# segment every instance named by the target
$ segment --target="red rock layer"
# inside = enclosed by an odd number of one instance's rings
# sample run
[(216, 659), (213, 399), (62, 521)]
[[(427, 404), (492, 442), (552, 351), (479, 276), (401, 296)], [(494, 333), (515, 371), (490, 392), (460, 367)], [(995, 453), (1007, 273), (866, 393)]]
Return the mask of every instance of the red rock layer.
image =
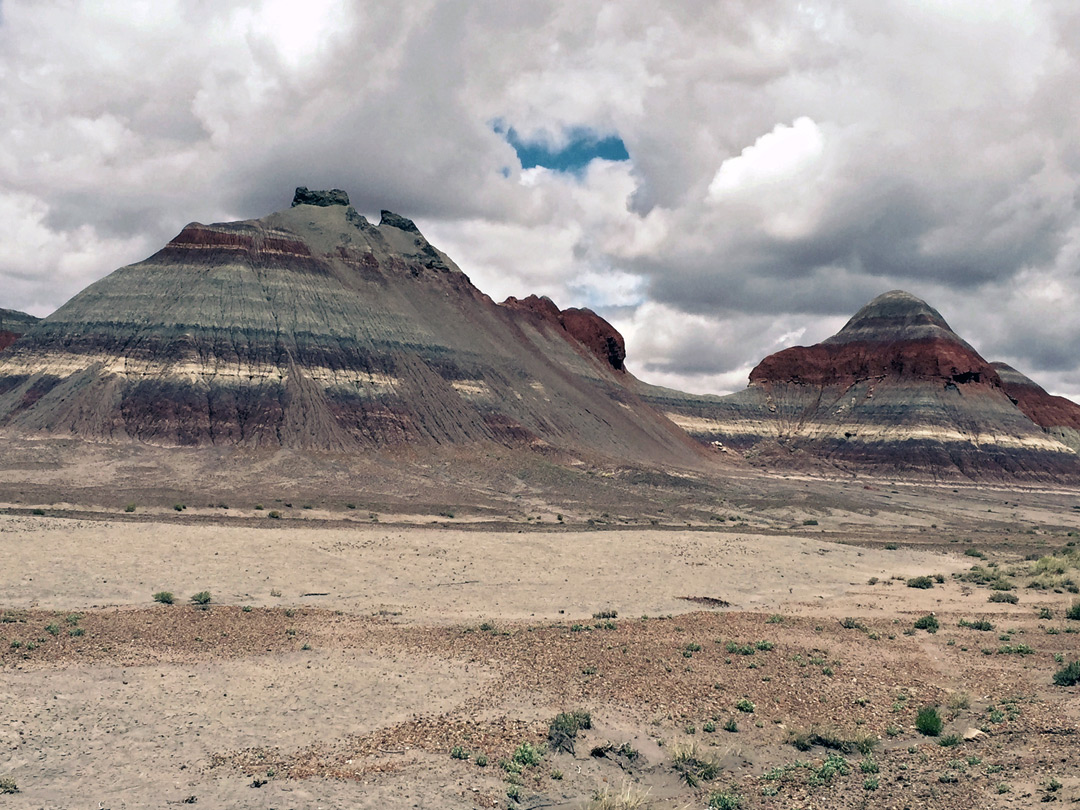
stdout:
[(808, 347), (792, 347), (766, 357), (750, 374), (750, 384), (785, 382), (823, 386), (849, 386), (860, 381), (877, 379), (912, 380), (940, 380), (956, 383), (981, 383), (994, 387), (1001, 387), (1001, 381), (996, 371), (978, 355), (959, 342), (938, 338), (925, 338), (884, 343), (861, 341), (842, 343), (823, 343)]
[(1043, 428), (1066, 427), (1080, 430), (1080, 406), (1068, 399), (1050, 394), (1039, 385), (1011, 367), (1002, 363), (993, 363), (994, 368), (1000, 371), (1004, 391), (1031, 420)]
[(510, 296), (500, 305), (512, 310), (532, 312), (546, 321), (563, 329), (569, 337), (581, 344), (592, 354), (618, 371), (623, 371), (626, 353), (624, 338), (611, 324), (588, 308), (569, 308), (561, 311), (549, 298), (532, 295), (521, 300)]
[(4, 350), (18, 339), (22, 335), (9, 331), (0, 331), (0, 351)]

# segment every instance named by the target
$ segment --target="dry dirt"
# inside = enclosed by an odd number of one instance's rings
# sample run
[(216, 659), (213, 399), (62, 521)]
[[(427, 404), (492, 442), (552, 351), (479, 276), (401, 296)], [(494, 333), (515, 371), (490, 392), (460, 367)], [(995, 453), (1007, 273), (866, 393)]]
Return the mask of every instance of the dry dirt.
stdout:
[[(611, 470), (588, 502), (574, 480), (462, 506), (458, 491), (406, 508), (407, 499), (345, 504), (348, 492), (330, 489), (287, 507), (251, 488), (194, 500), (189, 492), (122, 492), (109, 501), (107, 476), (78, 493), (47, 487), (48, 475), (9, 478), (0, 488), (0, 750), (0, 777), (19, 791), (0, 795), (3, 808), (143, 808), (195, 803), (210, 807), (586, 808), (596, 792), (646, 794), (651, 808), (703, 807), (740, 797), (742, 807), (1019, 807), (1080, 799), (1080, 692), (1052, 685), (1052, 673), (1080, 655), (1080, 622), (1064, 618), (1074, 594), (1019, 587), (1017, 604), (988, 602), (991, 589), (960, 577), (974, 565), (1019, 566), (1025, 557), (1063, 549), (1080, 530), (1077, 492), (750, 477), (709, 485), (668, 479), (637, 481)], [(579, 733), (573, 753), (545, 748), (549, 723), (559, 712), (589, 711), (593, 726)], [(951, 747), (914, 729), (916, 713), (925, 704), (940, 707), (947, 735), (974, 736)], [(797, 749), (789, 740), (812, 730), (849, 750)], [(508, 766), (524, 742), (543, 752), (538, 765)], [(906, 578), (941, 575), (929, 590), (905, 587)], [(912, 627), (929, 612), (940, 622), (936, 634)], [(176, 605), (155, 604), (152, 593), (174, 591)], [(206, 589), (213, 597), (205, 610), (188, 597)], [(959, 626), (960, 619), (989, 621), (993, 631)], [(619, 502), (635, 486), (652, 496)], [(128, 496), (140, 499), (135, 513), (122, 511)], [(190, 500), (180, 512), (168, 505), (173, 496)]]

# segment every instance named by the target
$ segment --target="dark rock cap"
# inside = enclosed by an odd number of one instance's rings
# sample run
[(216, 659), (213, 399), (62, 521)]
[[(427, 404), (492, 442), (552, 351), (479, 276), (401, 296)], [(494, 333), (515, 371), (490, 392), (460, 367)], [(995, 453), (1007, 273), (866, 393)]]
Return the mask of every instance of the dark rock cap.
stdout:
[(297, 187), (291, 206), (310, 205), (326, 207), (335, 205), (346, 206), (350, 204), (348, 193), (341, 189), (319, 190), (310, 190), (305, 187)]
[(420, 234), (416, 226), (411, 220), (387, 210), (382, 210), (379, 226), (388, 225), (404, 231)]

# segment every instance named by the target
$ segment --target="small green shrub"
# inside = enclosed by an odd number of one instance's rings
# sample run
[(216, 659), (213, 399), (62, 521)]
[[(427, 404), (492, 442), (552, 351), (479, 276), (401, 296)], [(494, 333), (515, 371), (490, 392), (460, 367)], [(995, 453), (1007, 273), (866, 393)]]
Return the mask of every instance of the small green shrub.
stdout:
[(728, 641), (725, 646), (726, 651), (733, 654), (737, 654), (747, 656), (755, 654), (755, 646), (752, 644), (740, 644), (734, 641)]
[(180, 504), (178, 503), (173, 506), (174, 510), (178, 512), (182, 512), (186, 507), (184, 504)]
[(721, 791), (710, 794), (708, 802), (708, 806), (709, 810), (740, 810), (744, 805), (742, 796), (733, 790), (731, 791)]
[(1041, 619), (1049, 620), (1053, 618), (1053, 613), (1051, 609), (1045, 607), (1039, 608), (1038, 618)]
[(1054, 684), (1060, 686), (1072, 686), (1080, 683), (1080, 660), (1075, 660), (1055, 673), (1053, 677)]
[(154, 593), (152, 597), (155, 602), (170, 605), (174, 603), (174, 593), (167, 591), (163, 591)]
[(710, 720), (711, 721), (706, 721), (703, 725), (703, 731), (706, 733), (711, 733), (715, 732), (716, 727), (714, 722)]
[(12, 779), (5, 777), (0, 779), (0, 795), (7, 795), (14, 794), (19, 792), (16, 782)]
[(736, 708), (740, 711), (746, 713), (754, 713), (756, 707), (754, 703), (745, 697), (744, 699), (739, 700), (736, 704)]
[(489, 763), (488, 757), (485, 754), (481, 753), (476, 756), (475, 762), (477, 766), (482, 767), (486, 767)]
[(211, 593), (208, 591), (201, 591), (194, 594), (190, 597), (190, 601), (197, 606), (206, 606), (210, 604), (211, 600)]
[(932, 578), (926, 575), (909, 578), (906, 582), (907, 587), (921, 589), (928, 589), (932, 588), (934, 583)]
[(136, 506), (134, 503), (130, 503), (125, 506), (124, 512), (129, 513), (134, 513), (136, 510)]
[(884, 545), (884, 550), (899, 550), (899, 545), (894, 542), (889, 542)]
[(937, 632), (939, 628), (939, 620), (932, 614), (928, 614), (915, 621), (914, 626), (915, 629), (922, 629), (927, 631), (932, 634)]
[(514, 752), (513, 757), (513, 761), (523, 766), (534, 766), (539, 765), (542, 759), (542, 750), (527, 742), (523, 742)]
[(925, 736), (929, 736), (936, 737), (940, 735), (943, 727), (943, 722), (937, 708), (932, 706), (924, 706), (919, 710), (915, 724), (917, 730)]
[(939, 747), (954, 747), (959, 745), (963, 742), (963, 738), (959, 735), (955, 734), (951, 734), (940, 737), (938, 740)]
[(807, 526), (815, 526), (819, 525), (817, 519), (804, 519), (802, 525)]
[(277, 520), (282, 518), (281, 511), (273, 510), (267, 513), (268, 518)]
[(557, 751), (563, 751), (574, 754), (574, 742), (579, 731), (591, 729), (591, 715), (585, 710), (576, 710), (572, 712), (561, 713), (554, 718), (549, 725), (548, 740), (553, 749)]
[(450, 755), (452, 759), (463, 760), (468, 760), (470, 757), (470, 753), (460, 745), (455, 745), (451, 750)]
[(729, 718), (725, 723), (723, 727), (725, 731), (732, 733), (738, 733), (738, 728), (736, 720), (733, 718)]
[(85, 635), (85, 630), (80, 627), (74, 627), (69, 630), (69, 636), (74, 637), (80, 637)]
[(1073, 602), (1071, 606), (1066, 610), (1065, 617), (1071, 620), (1080, 620), (1080, 600), (1078, 600)]
[(994, 603), (1000, 603), (1017, 604), (1019, 600), (1017, 595), (1013, 593), (1002, 591), (995, 591), (988, 597), (988, 601)]
[(58, 636), (60, 629), (57, 624), (50, 624), (45, 627), (45, 630), (54, 636)]
[(985, 556), (982, 552), (975, 548), (969, 548), (964, 552), (966, 556), (969, 556), (979, 558), (984, 558)]
[(965, 619), (961, 619), (958, 623), (959, 626), (982, 631), (992, 631), (994, 628), (993, 624), (985, 620), (981, 620), (969, 621)]

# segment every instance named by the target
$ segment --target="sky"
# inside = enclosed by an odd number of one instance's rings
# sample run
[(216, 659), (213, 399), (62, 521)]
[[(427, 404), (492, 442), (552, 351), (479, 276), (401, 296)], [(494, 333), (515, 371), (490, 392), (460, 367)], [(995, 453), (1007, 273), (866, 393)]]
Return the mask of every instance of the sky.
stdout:
[(814, 343), (837, 331), (858, 308), (882, 292), (901, 288), (925, 299), (987, 359), (1008, 361), (1053, 392), (1080, 399), (1080, 5), (1073, 0), (728, 0), (724, 2), (436, 0), (390, 3), (379, 0), (131, 0), (0, 0), (0, 306), (45, 316), (87, 284), (158, 249), (187, 223), (253, 218), (289, 206), (295, 186), (343, 188), (369, 218), (384, 208), (406, 215), (493, 299), (544, 293), (561, 306), (591, 306), (626, 336), (628, 369), (645, 381), (696, 392), (725, 393), (743, 388), (755, 363), (780, 348)]

